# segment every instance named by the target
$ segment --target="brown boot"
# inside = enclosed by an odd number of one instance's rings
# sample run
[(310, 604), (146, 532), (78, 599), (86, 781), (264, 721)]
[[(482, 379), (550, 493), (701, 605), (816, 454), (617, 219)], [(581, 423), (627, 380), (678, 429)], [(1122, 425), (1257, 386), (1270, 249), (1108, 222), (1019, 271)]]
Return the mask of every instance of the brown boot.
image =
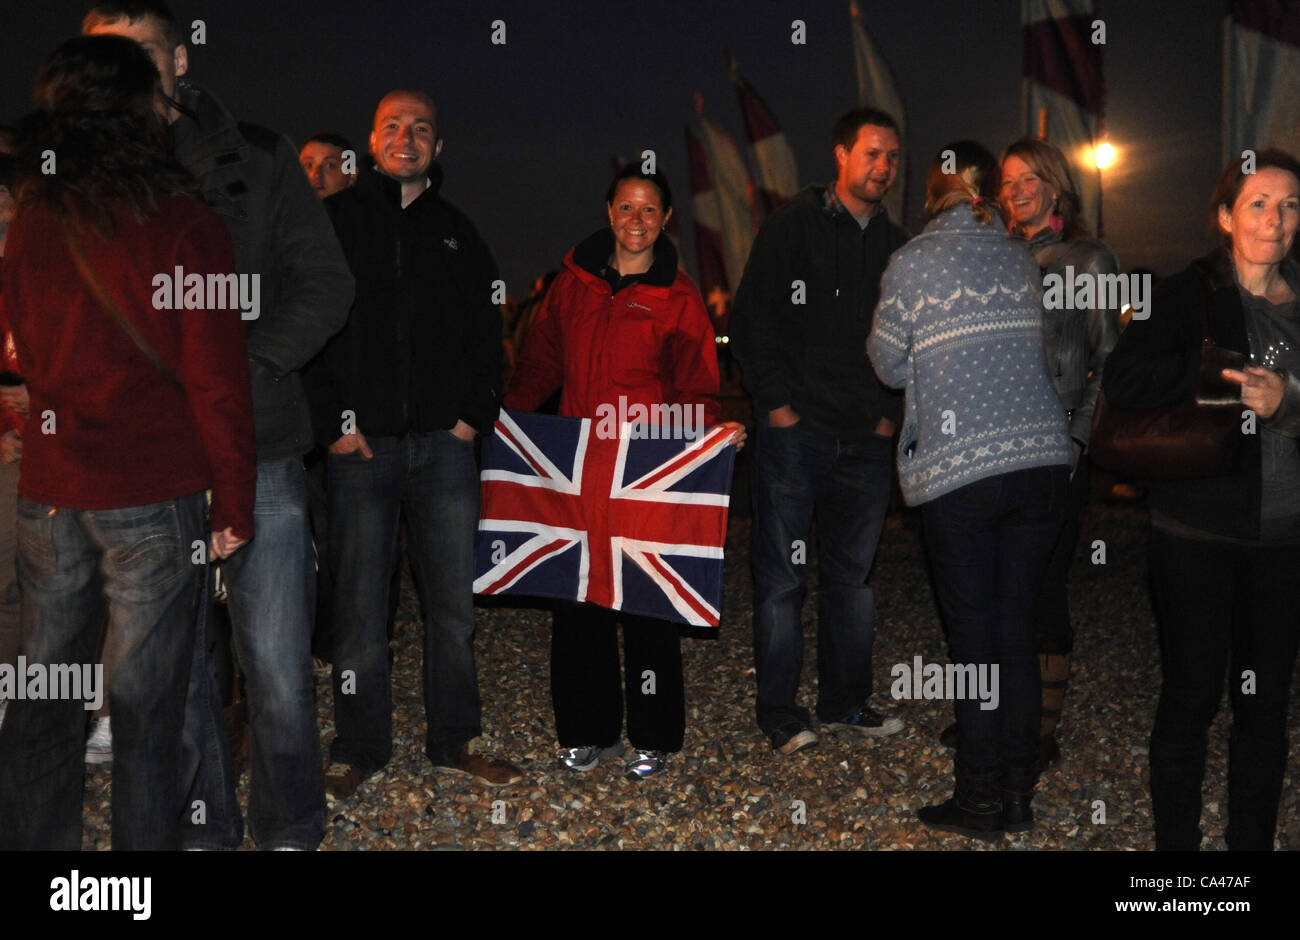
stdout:
[(1070, 654), (1045, 654), (1039, 653), (1042, 692), (1041, 697), (1040, 750), (1040, 766), (1042, 770), (1059, 761), (1060, 752), (1055, 733), (1062, 714), (1063, 702), (1070, 671)]

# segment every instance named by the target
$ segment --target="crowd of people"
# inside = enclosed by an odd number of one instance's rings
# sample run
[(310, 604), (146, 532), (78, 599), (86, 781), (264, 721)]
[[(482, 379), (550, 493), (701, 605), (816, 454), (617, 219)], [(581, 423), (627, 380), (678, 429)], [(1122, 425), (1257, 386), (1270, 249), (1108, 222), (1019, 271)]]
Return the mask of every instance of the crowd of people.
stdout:
[[(425, 92), (397, 88), (378, 102), (365, 155), (338, 132), (317, 133), (299, 149), (277, 132), (239, 121), (193, 81), (176, 20), (161, 0), (103, 0), (40, 69), (33, 109), (0, 144), (0, 304), (6, 336), (0, 391), (0, 664), (103, 664), (108, 693), (91, 748), (112, 751), (112, 846), (121, 849), (233, 849), (243, 842), (230, 716), (238, 698), (248, 717), (249, 831), (260, 849), (313, 850), (324, 837), (327, 800), (347, 799), (393, 757), (391, 641), (401, 554), (408, 556), (421, 605), (426, 756), (434, 767), (496, 788), (523, 780), (519, 767), (470, 747), (483, 730), (474, 652), (473, 549), (480, 514), (475, 439), (492, 433), (500, 406), (592, 419), (605, 402), (696, 407), (742, 448), (745, 425), (720, 421), (718, 356), (707, 306), (663, 232), (674, 206), (667, 177), (631, 164), (604, 191), (609, 224), (574, 244), (557, 273), (540, 280), (505, 345), (494, 256), (468, 217), (442, 197), (437, 106)], [(1151, 483), (1151, 564), (1163, 681), (1149, 756), (1157, 848), (1197, 849), (1207, 735), (1227, 674), (1234, 714), (1227, 841), (1232, 849), (1271, 849), (1287, 752), (1286, 713), (1300, 624), (1287, 602), (1288, 573), (1300, 565), (1300, 271), (1289, 257), (1300, 216), (1300, 162), (1276, 150), (1227, 166), (1211, 200), (1220, 247), (1157, 290), (1149, 316), (1126, 327), (1098, 290), (1093, 304), (1043, 307), (1046, 275), (1117, 276), (1116, 256), (1087, 230), (1066, 158), (1048, 142), (1023, 137), (995, 156), (973, 140), (948, 143), (929, 164), (923, 231), (912, 239), (883, 209), (904, 144), (890, 114), (858, 107), (833, 126), (834, 182), (804, 189), (758, 231), (731, 313), (731, 346), (754, 404), (752, 571), (757, 724), (780, 760), (818, 744), (818, 727), (878, 737), (903, 731), (902, 715), (872, 689), (876, 605), (870, 577), (896, 469), (906, 503), (918, 507), (951, 659), (997, 676), (997, 708), (968, 695), (955, 700), (955, 794), (917, 812), (923, 825), (986, 839), (1031, 828), (1037, 777), (1054, 762), (1074, 635), (1066, 584), (1090, 487), (1089, 437), (1100, 392), (1118, 408), (1151, 408), (1194, 396), (1207, 336), (1245, 363), (1222, 372), (1260, 423), (1230, 475)], [(687, 712), (679, 633), (670, 623), (573, 601), (554, 606), (550, 673), (561, 772), (585, 772), (625, 754), (631, 779), (661, 776), (683, 744)], [(87, 711), (74, 697), (0, 700), (0, 848), (79, 849)], [(808, 541), (815, 523), (819, 569), (816, 707), (799, 704)], [(313, 653), (331, 668), (336, 736), (323, 760), (314, 701)], [(256, 286), (257, 314), (248, 318), (244, 278)], [(54, 150), (59, 172), (40, 173), (40, 155)]]

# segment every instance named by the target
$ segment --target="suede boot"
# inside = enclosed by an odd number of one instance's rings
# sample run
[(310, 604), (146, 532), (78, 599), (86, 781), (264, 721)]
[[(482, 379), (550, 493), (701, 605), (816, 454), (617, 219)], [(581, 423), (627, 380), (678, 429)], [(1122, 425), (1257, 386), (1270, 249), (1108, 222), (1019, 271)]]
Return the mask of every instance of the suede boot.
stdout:
[(957, 833), (978, 839), (997, 840), (1003, 835), (1003, 816), (999, 776), (996, 771), (977, 773), (963, 771), (959, 766), (954, 796), (940, 804), (919, 809), (916, 814), (924, 824), (938, 830)]

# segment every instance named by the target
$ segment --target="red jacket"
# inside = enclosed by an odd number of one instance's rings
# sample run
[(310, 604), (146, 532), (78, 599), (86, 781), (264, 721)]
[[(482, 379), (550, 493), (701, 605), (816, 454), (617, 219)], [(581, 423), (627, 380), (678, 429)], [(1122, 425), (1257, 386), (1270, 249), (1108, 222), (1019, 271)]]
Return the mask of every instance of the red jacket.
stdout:
[(676, 251), (665, 236), (655, 243), (655, 262), (643, 281), (614, 293), (608, 281), (598, 273), (613, 249), (612, 235), (606, 228), (571, 250), (530, 328), (504, 401), (508, 408), (533, 411), (558, 389), (562, 388), (560, 414), (594, 419), (601, 404), (618, 410), (620, 396), (626, 396), (626, 405), (704, 405), (705, 427), (717, 424), (720, 415), (719, 384), (715, 335), (698, 288), (686, 273), (676, 268)]
[(256, 473), (249, 375), (239, 309), (154, 309), (154, 277), (182, 268), (185, 275), (234, 272), (231, 238), (217, 214), (196, 200), (163, 196), (158, 211), (141, 223), (126, 211), (114, 211), (115, 236), (110, 242), (88, 233), (79, 239), (93, 269), (118, 307), (178, 379), (184, 391), (172, 384), (93, 296), (79, 274), (58, 219), (43, 204), (23, 205), (11, 225), (6, 249), (3, 303), (31, 399), (18, 492), (33, 502), (71, 509), (118, 509), (164, 501), (211, 488), (210, 528), (216, 532), (230, 526), (237, 537), (252, 538)]

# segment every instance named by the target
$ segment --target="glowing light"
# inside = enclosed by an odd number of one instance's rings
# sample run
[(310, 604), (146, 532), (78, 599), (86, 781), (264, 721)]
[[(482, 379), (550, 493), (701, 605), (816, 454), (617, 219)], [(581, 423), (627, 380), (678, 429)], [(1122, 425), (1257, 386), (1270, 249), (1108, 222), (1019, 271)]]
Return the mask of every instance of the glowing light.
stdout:
[(1116, 157), (1116, 149), (1109, 143), (1104, 143), (1096, 148), (1095, 157), (1095, 163), (1098, 168), (1103, 169), (1111, 165), (1114, 161)]

